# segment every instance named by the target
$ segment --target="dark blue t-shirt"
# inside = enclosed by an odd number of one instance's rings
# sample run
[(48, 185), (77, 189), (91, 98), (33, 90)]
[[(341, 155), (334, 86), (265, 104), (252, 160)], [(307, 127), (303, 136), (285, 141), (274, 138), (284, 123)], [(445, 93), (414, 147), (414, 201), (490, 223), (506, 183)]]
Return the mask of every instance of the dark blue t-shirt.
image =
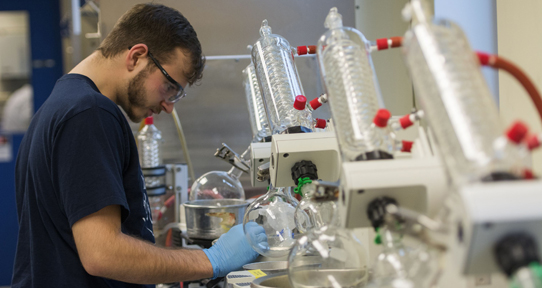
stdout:
[(139, 163), (137, 149), (129, 124), (116, 104), (102, 94), (91, 80), (84, 75), (68, 74), (58, 80), (50, 96), (35, 115), (22, 141), (16, 163), (16, 194), (18, 217), (20, 227), (12, 283), (12, 288), (25, 287), (154, 287), (150, 286), (129, 284), (92, 276), (85, 271), (79, 259), (71, 228), (80, 219), (110, 205), (121, 205), (122, 232), (148, 241), (154, 242), (149, 204)]

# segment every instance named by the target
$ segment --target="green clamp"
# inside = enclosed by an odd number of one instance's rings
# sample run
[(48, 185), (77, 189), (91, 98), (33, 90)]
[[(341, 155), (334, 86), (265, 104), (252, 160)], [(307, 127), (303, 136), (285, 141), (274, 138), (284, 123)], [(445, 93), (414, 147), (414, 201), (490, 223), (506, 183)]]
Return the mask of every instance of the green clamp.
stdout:
[(312, 181), (309, 177), (301, 178), (301, 176), (298, 180), (298, 186), (294, 188), (294, 193), (297, 194), (301, 195), (303, 197), (301, 190), (304, 185), (312, 183)]

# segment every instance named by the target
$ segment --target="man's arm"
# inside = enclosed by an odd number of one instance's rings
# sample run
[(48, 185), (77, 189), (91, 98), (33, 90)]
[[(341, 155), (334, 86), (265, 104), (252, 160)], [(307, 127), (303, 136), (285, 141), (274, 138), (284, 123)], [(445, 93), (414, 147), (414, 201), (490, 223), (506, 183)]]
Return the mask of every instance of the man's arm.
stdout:
[(73, 234), (81, 262), (86, 271), (92, 275), (131, 283), (146, 284), (167, 283), (209, 278), (213, 277), (213, 268), (207, 256), (202, 250), (174, 249), (159, 248), (148, 242), (121, 233), (121, 214), (119, 206), (113, 205), (104, 208), (77, 221), (72, 227)]

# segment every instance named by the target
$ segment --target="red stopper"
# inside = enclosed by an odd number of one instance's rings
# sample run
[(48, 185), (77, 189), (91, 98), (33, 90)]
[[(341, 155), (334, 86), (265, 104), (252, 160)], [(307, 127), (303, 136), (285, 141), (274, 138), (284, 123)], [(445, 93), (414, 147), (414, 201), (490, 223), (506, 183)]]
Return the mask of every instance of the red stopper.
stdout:
[(317, 128), (324, 129), (327, 125), (327, 121), (324, 119), (316, 118), (316, 123), (315, 128)]
[(539, 147), (541, 143), (540, 143), (538, 135), (530, 135), (529, 137), (528, 135), (526, 142), (527, 142), (527, 146), (529, 150), (532, 150)]
[(299, 96), (296, 96), (294, 104), (294, 108), (298, 110), (304, 110), (306, 106), (306, 97), (302, 95), (297, 95)]
[(528, 128), (524, 123), (520, 121), (516, 121), (510, 128), (507, 132), (506, 134), (509, 140), (515, 143), (516, 144), (520, 144), (527, 134), (528, 130)]
[(311, 54), (316, 54), (316, 52), (317, 46), (315, 45), (309, 45), (308, 48), (308, 53)]
[(489, 64), (490, 54), (489, 54), (482, 52), (476, 52), (476, 54), (479, 60), (481, 65), (486, 66)]
[(391, 116), (391, 113), (386, 109), (379, 109), (373, 121), (374, 124), (379, 127), (383, 128), (387, 126), (387, 123)]
[(534, 179), (535, 177), (533, 171), (530, 169), (525, 169), (523, 172), (524, 179)]
[(411, 149), (413, 145), (413, 141), (409, 141), (403, 140), (402, 143), (402, 147), (401, 151), (404, 152), (411, 152)]
[(390, 38), (392, 42), (391, 47), (393, 48), (402, 46), (402, 43), (403, 37), (398, 36), (396, 37), (392, 37)]
[(306, 46), (298, 46), (297, 49), (297, 54), (300, 55), (304, 55), (308, 53), (308, 47)]
[(145, 123), (146, 125), (150, 125), (153, 124), (153, 117), (151, 116), (146, 118), (145, 119)]
[(313, 110), (315, 110), (321, 106), (322, 106), (322, 103), (320, 103), (319, 98), (314, 98), (316, 99), (311, 100), (309, 103)]
[(388, 49), (388, 39), (386, 38), (381, 38), (376, 40), (378, 50), (383, 50)]
[(410, 118), (410, 114), (407, 114), (399, 119), (400, 124), (403, 129), (405, 129), (409, 127), (414, 124), (411, 120)]

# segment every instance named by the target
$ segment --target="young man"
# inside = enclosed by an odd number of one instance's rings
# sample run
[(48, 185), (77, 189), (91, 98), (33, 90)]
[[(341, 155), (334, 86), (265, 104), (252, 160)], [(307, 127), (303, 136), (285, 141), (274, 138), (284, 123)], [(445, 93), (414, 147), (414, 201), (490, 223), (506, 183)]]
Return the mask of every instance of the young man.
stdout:
[[(172, 112), (174, 103), (184, 96), (184, 87), (200, 79), (204, 64), (200, 45), (196, 33), (188, 21), (177, 11), (161, 5), (140, 4), (125, 13), (97, 51), (81, 62), (68, 74), (59, 79), (50, 96), (34, 117), (20, 147), (16, 169), (16, 196), (20, 229), (12, 283), (12, 287), (141, 287), (146, 284), (184, 281), (222, 276), (254, 260), (258, 256), (247, 243), (242, 227), (238, 225), (222, 236), (212, 248), (204, 250), (174, 250), (155, 247), (150, 212), (134, 139), (128, 123), (117, 105), (121, 107), (132, 121), (137, 122), (160, 111)], [(264, 241), (263, 227), (255, 226), (255, 236)]]

